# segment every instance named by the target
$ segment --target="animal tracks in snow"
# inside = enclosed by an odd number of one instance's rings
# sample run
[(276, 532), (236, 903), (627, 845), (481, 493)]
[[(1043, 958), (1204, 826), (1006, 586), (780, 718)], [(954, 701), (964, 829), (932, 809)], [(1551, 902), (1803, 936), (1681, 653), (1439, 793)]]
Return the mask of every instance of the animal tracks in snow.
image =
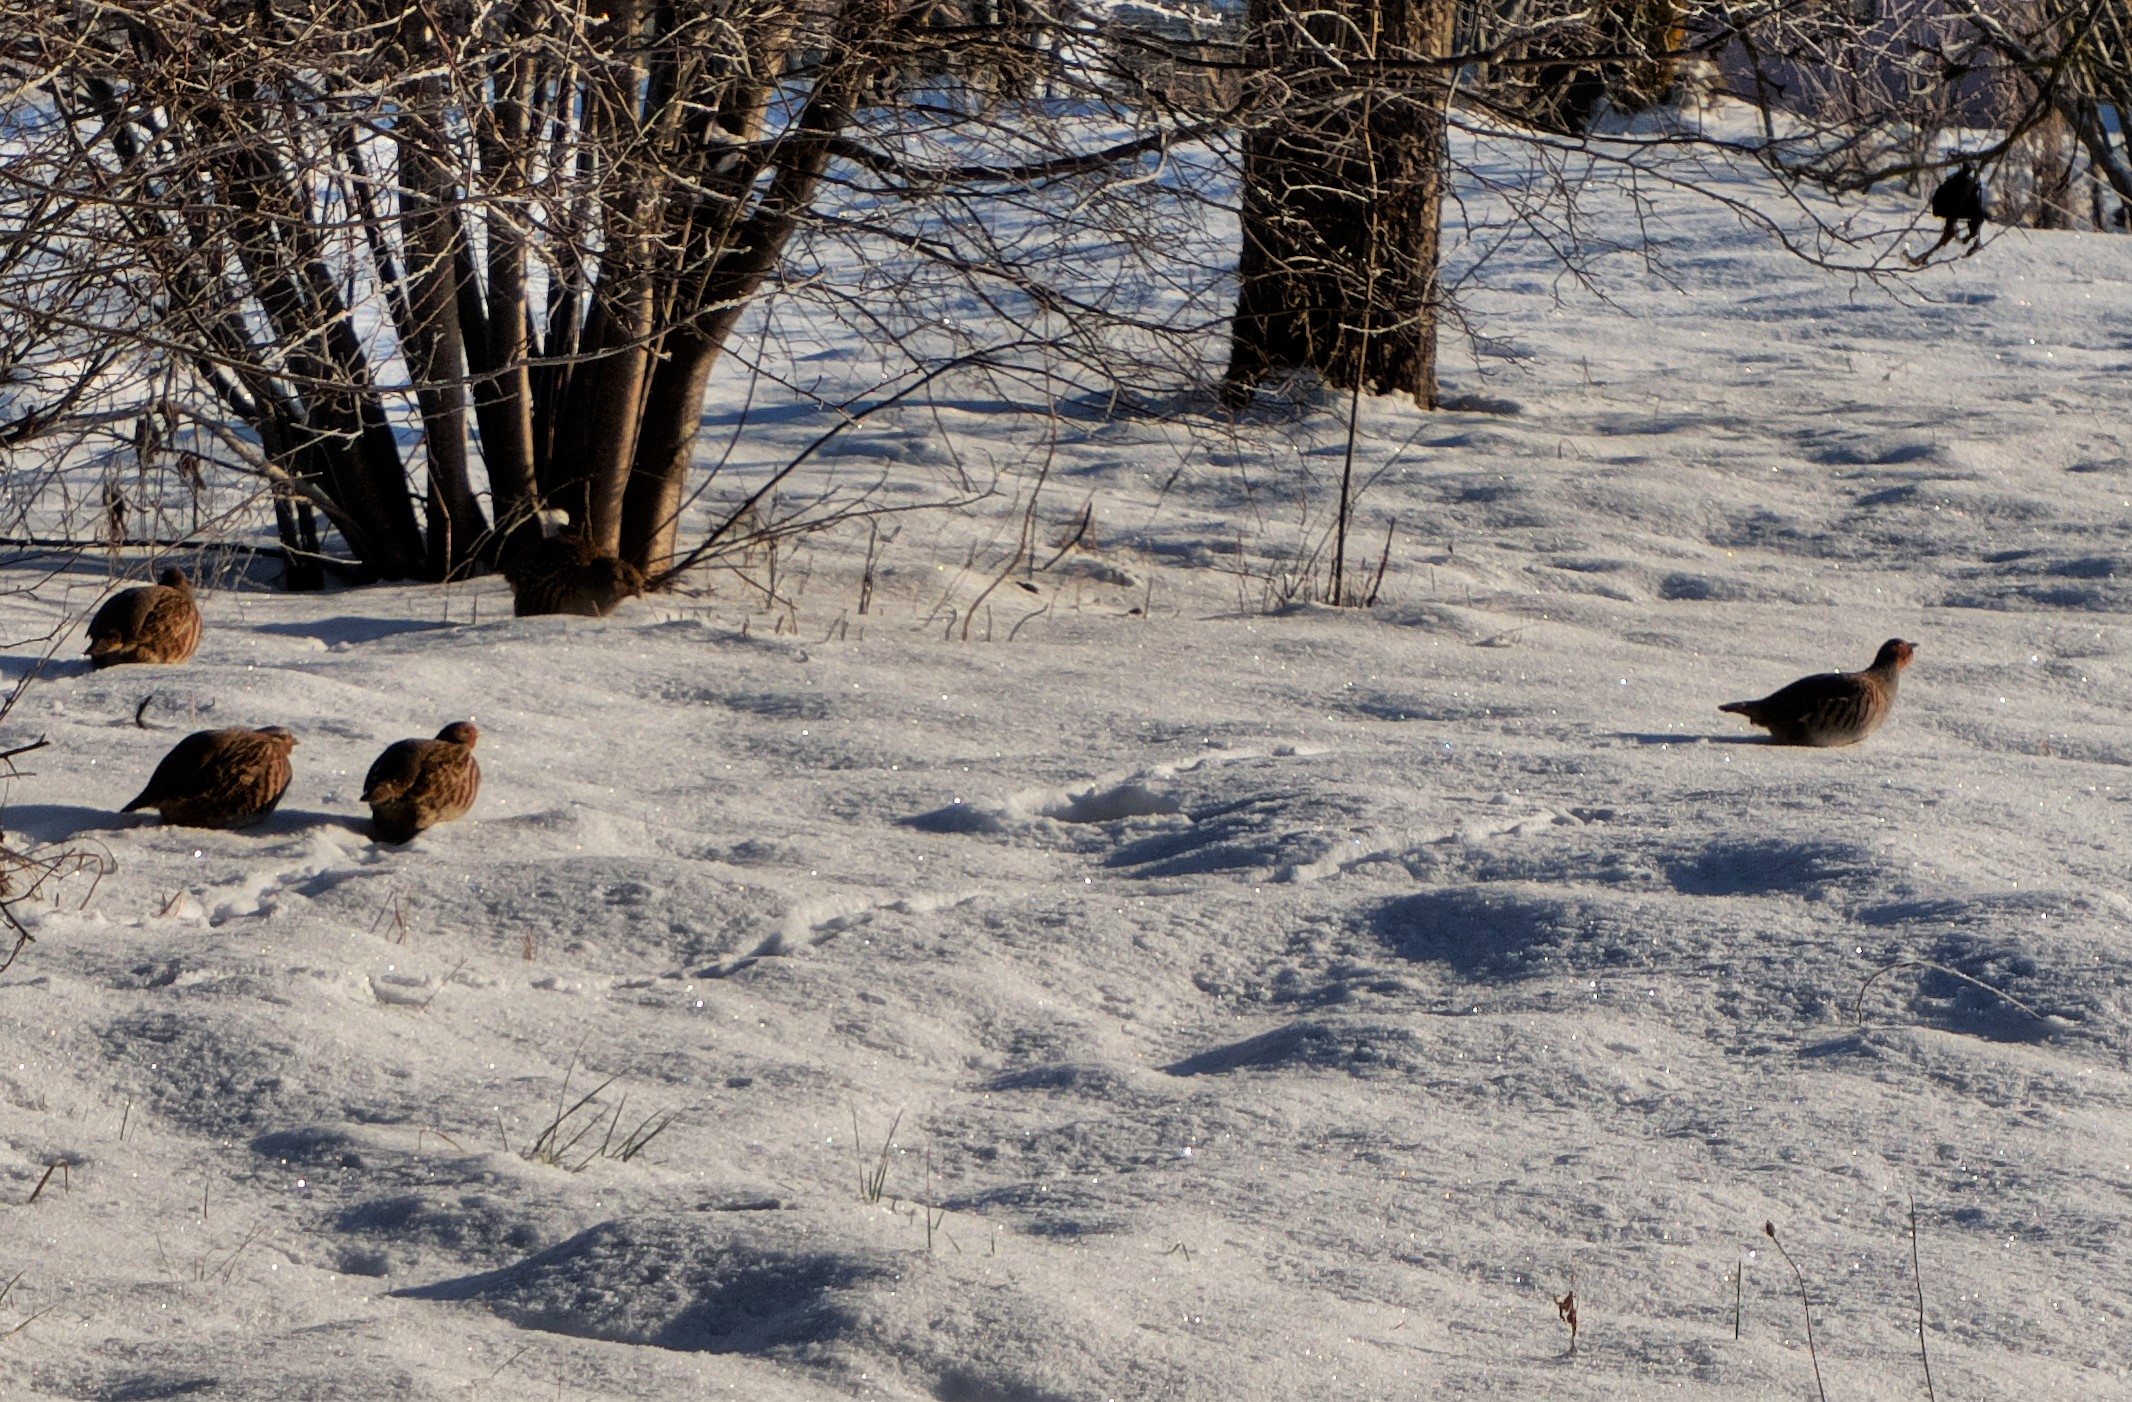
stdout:
[(1025, 789), (1003, 798), (964, 798), (902, 820), (902, 825), (927, 833), (992, 837), (1017, 845), (1065, 847), (1095, 859), (1100, 869), (1149, 881), (1217, 874), (1254, 882), (1308, 883), (1364, 868), (1403, 871), (1422, 881), (1439, 860), (1427, 854), (1432, 847), (1473, 848), (1613, 820), (1616, 809), (1545, 807), (1503, 792), (1484, 799), (1433, 794), (1434, 820), (1416, 823), (1412, 814), (1386, 811), (1383, 792), (1347, 766), (1310, 762), (1342, 757), (1323, 747), (1283, 743), (1260, 749), (1230, 750), (1069, 786)]
[(846, 932), (869, 926), (884, 914), (923, 915), (970, 904), (980, 898), (980, 892), (910, 895), (883, 902), (832, 898), (798, 903), (786, 911), (776, 930), (747, 953), (697, 971), (692, 977), (726, 978), (768, 957), (790, 957), (827, 944)]

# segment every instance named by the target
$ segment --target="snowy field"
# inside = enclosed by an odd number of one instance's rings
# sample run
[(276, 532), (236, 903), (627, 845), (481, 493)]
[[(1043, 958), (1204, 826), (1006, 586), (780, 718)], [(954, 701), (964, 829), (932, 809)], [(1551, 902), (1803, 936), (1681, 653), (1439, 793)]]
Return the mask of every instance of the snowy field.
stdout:
[[(1723, 211), (1674, 202), (1664, 276), (1609, 259), (1603, 303), (1513, 248), (1469, 292), (1489, 354), (1447, 340), (1446, 392), (1488, 413), (1363, 406), (1358, 558), (1398, 527), (1376, 609), (1280, 605), (1332, 508), (1347, 404), (1067, 418), (1042, 489), (887, 525), (835, 532), (767, 559), (602, 619), (512, 619), (501, 581), (288, 597), (222, 578), (193, 664), (89, 673), (77, 631), (9, 718), (0, 748), (50, 737), (4, 792), (8, 843), (107, 865), (18, 908), (38, 938), (0, 980), (0, 1387), (6, 1399), (1129, 1399), (1814, 1397), (1797, 1282), (1762, 1230), (1770, 1221), (1803, 1274), (1828, 1398), (1921, 1398), (1917, 1289), (1939, 1399), (2108, 1398), (2132, 1390), (2132, 898), (2131, 240), (2014, 231), (1896, 296), (1791, 262)], [(175, 830), (115, 813), (188, 729), (284, 723), (301, 739), (283, 809), (249, 833)], [(1891, 635), (1920, 645), (1890, 724), (1855, 750), (1772, 749), (1716, 708), (1818, 669), (1861, 667)], [(472, 818), (389, 849), (361, 829), (360, 777), (384, 744), (466, 717), (479, 722), (486, 786)], [(1031, 426), (971, 400), (867, 421), (836, 463), (872, 462), (916, 498), (968, 461), (1026, 457)], [(8, 638), (33, 637), (107, 587), (93, 563), (0, 612)], [(823, 421), (765, 413), (762, 461), (797, 450)], [(1582, 1329), (1574, 1354), (1554, 1300), (1574, 1288)], [(1894, 194), (1856, 209), (1899, 223), (1916, 203)]]

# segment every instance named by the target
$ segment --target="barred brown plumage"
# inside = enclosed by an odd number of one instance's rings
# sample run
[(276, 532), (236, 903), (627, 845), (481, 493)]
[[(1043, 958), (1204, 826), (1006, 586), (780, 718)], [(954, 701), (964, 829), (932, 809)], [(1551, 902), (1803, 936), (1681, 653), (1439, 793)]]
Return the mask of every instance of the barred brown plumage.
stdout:
[(1899, 672), (1911, 662), (1916, 645), (1898, 638), (1885, 641), (1869, 668), (1859, 672), (1818, 674), (1801, 679), (1760, 700), (1725, 703), (1719, 710), (1742, 715), (1752, 723), (1770, 731), (1773, 744), (1832, 747), (1855, 744), (1874, 732), (1885, 720), (1897, 697)]
[(189, 579), (180, 568), (163, 570), (156, 584), (124, 590), (107, 601), (90, 622), (88, 655), (94, 668), (143, 663), (183, 663), (193, 655), (201, 638), (202, 622)]
[(434, 739), (405, 739), (388, 746), (367, 772), (362, 800), (372, 807), (374, 833), (381, 842), (404, 843), (434, 824), (456, 820), (469, 811), (478, 796), (481, 774), (473, 750), (480, 732), (472, 722), (462, 721), (445, 726)]
[(504, 572), (513, 592), (515, 615), (571, 614), (597, 617), (612, 611), (622, 600), (642, 594), (646, 583), (641, 573), (632, 565), (614, 556), (597, 553), (582, 536), (573, 533), (533, 542), (505, 562)]
[(239, 828), (261, 821), (274, 811), (291, 779), (290, 753), (298, 742), (287, 728), (273, 726), (260, 729), (233, 728), (196, 732), (185, 737), (160, 761), (147, 787), (121, 811), (157, 808), (165, 824), (210, 828)]

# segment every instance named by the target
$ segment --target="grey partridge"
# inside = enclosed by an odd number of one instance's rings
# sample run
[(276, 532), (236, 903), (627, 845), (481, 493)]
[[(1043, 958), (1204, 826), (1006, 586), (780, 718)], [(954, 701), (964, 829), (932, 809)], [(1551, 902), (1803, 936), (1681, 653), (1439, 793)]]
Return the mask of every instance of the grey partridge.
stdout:
[(235, 728), (196, 732), (185, 737), (160, 762), (144, 790), (122, 810), (128, 812), (151, 807), (158, 809), (165, 824), (230, 830), (258, 823), (274, 810), (288, 786), (291, 774), (290, 753), (298, 742), (288, 729), (273, 725), (259, 730)]
[(107, 601), (98, 611), (89, 625), (88, 655), (94, 668), (140, 663), (180, 663), (188, 660), (199, 646), (203, 622), (195, 602), (190, 581), (181, 568), (163, 570), (156, 584), (124, 590)]
[(480, 732), (472, 722), (461, 721), (448, 725), (433, 739), (403, 739), (387, 747), (367, 772), (362, 800), (371, 806), (375, 836), (383, 842), (404, 843), (434, 824), (456, 820), (469, 812), (479, 792), (481, 772), (473, 753)]
[(645, 584), (642, 574), (632, 565), (612, 555), (598, 553), (581, 535), (567, 534), (532, 542), (506, 563), (504, 571), (513, 591), (514, 616), (553, 614), (604, 616), (626, 599), (642, 594)]
[(1884, 642), (1870, 667), (1858, 672), (1817, 674), (1797, 680), (1761, 700), (1726, 703), (1719, 710), (1739, 714), (1770, 732), (1773, 744), (1831, 747), (1850, 745), (1865, 739), (1883, 723), (1897, 698), (1899, 672), (1911, 662), (1916, 645), (1898, 638)]

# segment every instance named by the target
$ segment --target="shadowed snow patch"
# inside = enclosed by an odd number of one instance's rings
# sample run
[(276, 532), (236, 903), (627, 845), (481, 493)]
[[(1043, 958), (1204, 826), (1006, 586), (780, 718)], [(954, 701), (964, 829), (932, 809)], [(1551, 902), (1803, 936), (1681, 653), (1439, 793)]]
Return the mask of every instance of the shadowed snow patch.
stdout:
[(1107, 1067), (1070, 1063), (1048, 1063), (999, 1073), (983, 1083), (984, 1090), (995, 1092), (1031, 1090), (1072, 1091), (1100, 1096), (1116, 1093), (1124, 1087), (1123, 1077)]
[(1337, 1069), (1359, 1076), (1404, 1070), (1419, 1062), (1419, 1040), (1407, 1029), (1373, 1024), (1344, 1024), (1305, 1020), (1186, 1057), (1166, 1068), (1171, 1075), (1188, 1076), (1220, 1074), (1248, 1068), (1276, 1069), (1298, 1067)]
[(1882, 884), (1884, 877), (1880, 863), (1867, 848), (1836, 842), (1791, 842), (1776, 838), (1715, 841), (1696, 853), (1666, 859), (1663, 864), (1669, 882), (1683, 894), (1709, 896), (1792, 894), (1813, 898), (1822, 897), (1832, 887), (1865, 890)]
[(423, 1254), (436, 1251), (466, 1262), (490, 1262), (538, 1248), (544, 1235), (532, 1221), (497, 1198), (478, 1191), (454, 1194), (405, 1193), (359, 1201), (340, 1211), (333, 1223), (339, 1231), (375, 1242), (371, 1251), (350, 1248), (353, 1258), (374, 1268), (351, 1270), (350, 1274), (383, 1275), (391, 1271), (387, 1252)]
[(1754, 591), (1739, 581), (1727, 577), (1688, 572), (1676, 572), (1665, 575), (1658, 587), (1659, 598), (1671, 601), (1696, 601), (1729, 602), (1743, 601), (1755, 597)]
[(1639, 967), (1659, 958), (1676, 959), (1687, 952), (1685, 935), (1664, 926), (1645, 903), (1558, 890), (1544, 884), (1519, 882), (1448, 888), (1393, 900), (1377, 908), (1369, 919), (1375, 934), (1399, 956), (1418, 962), (1442, 963), (1464, 977), (1514, 978), (1569, 969)]
[(1152, 878), (1230, 871), (1293, 871), (1306, 868), (1351, 845), (1353, 826), (1364, 810), (1360, 799), (1319, 791), (1254, 794), (1192, 811), (1189, 828), (1159, 832), (1124, 845), (1104, 859), (1104, 866), (1133, 869), (1135, 875)]
[(936, 1397), (954, 1402), (1045, 1402), (1080, 1396), (1159, 1394), (1165, 1388), (1129, 1360), (1128, 1339), (1080, 1340), (1087, 1323), (978, 1269), (876, 1248), (839, 1245), (849, 1234), (811, 1232), (804, 1223), (714, 1214), (666, 1214), (606, 1222), (507, 1268), (394, 1292), (405, 1299), (478, 1303), (518, 1326), (569, 1336), (695, 1352), (765, 1354), (857, 1376), (899, 1372)]
[(290, 1101), (302, 1098), (288, 1076), (298, 1059), (295, 1047), (245, 1027), (162, 1012), (143, 1012), (121, 1017), (100, 1032), (108, 1054), (131, 1068), (120, 1076), (121, 1084), (136, 1088), (157, 1111), (183, 1127), (208, 1135), (237, 1136), (265, 1119), (286, 1119)]
[(93, 1395), (100, 1402), (161, 1402), (166, 1399), (198, 1396), (220, 1390), (221, 1384), (218, 1378), (198, 1374), (150, 1373), (135, 1375), (112, 1382)]

